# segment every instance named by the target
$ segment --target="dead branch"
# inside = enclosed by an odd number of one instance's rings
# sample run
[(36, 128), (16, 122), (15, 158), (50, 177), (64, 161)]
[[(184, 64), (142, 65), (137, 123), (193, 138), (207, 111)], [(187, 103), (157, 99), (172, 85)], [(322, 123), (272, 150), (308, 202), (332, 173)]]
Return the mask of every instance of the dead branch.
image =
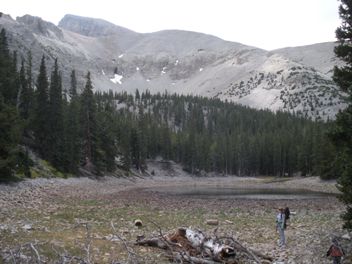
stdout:
[(113, 221), (111, 221), (111, 226), (115, 236), (123, 243), (124, 247), (128, 254), (128, 262), (132, 261), (134, 263), (138, 262), (138, 255), (134, 252), (132, 248), (130, 248), (125, 240), (118, 234), (114, 225)]
[(135, 245), (146, 246), (155, 247), (166, 250), (170, 248), (165, 244), (163, 240), (158, 237), (156, 238), (146, 239), (140, 240), (135, 242)]
[[(7, 259), (12, 261), (12, 263), (23, 263), (23, 258), (27, 258), (27, 254), (29, 254), (32, 262), (35, 262), (39, 264), (44, 262), (41, 257), (39, 252), (36, 247), (38, 244), (42, 244), (44, 243), (32, 242), (27, 242), (29, 243), (21, 244), (12, 249), (8, 249), (7, 251), (3, 251), (4, 255), (3, 257), (6, 262)], [(33, 252), (33, 254), (30, 253)], [(36, 259), (35, 260), (35, 261), (32, 260)]]
[(41, 263), (41, 259), (39, 253), (32, 243), (29, 243), (30, 248), (35, 252), (37, 259), (37, 263)]
[(69, 255), (67, 251), (64, 248), (64, 253), (60, 253), (53, 245), (51, 247), (52, 249), (57, 255), (59, 259), (54, 263), (61, 264), (70, 264), (74, 261), (76, 261), (76, 263), (83, 264), (88, 264), (84, 259), (80, 257), (74, 256)]
[(173, 242), (169, 237), (164, 235), (161, 228), (157, 223), (150, 219), (146, 219), (150, 222), (155, 226), (158, 228), (159, 232), (159, 239), (162, 241), (156, 242), (160, 244), (160, 242), (164, 243), (165, 249), (168, 249), (171, 253), (171, 254), (175, 253), (172, 251), (174, 251), (173, 247), (180, 247), (180, 244), (176, 243)]
[(249, 249), (243, 246), (240, 242), (236, 240), (232, 237), (223, 237), (220, 239), (224, 239), (225, 238), (231, 240), (233, 242), (233, 246), (239, 251), (241, 251), (243, 252), (254, 259), (256, 262), (260, 264), (261, 262), (261, 261), (256, 254), (255, 254)]
[(14, 255), (12, 250), (10, 250), (10, 253), (13, 263), (16, 264), (15, 256)]

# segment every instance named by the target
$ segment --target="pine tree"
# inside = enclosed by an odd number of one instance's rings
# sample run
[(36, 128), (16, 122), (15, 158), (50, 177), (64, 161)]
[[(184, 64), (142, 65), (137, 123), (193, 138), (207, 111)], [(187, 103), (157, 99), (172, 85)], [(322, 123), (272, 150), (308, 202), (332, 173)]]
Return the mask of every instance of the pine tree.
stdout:
[(143, 166), (143, 162), (144, 162), (142, 158), (142, 153), (141, 136), (141, 132), (138, 127), (132, 127), (130, 139), (130, 143), (131, 159), (132, 164), (134, 165), (137, 170), (142, 170)]
[(22, 59), (19, 77), (20, 79), (20, 88), (18, 98), (18, 108), (20, 116), (24, 119), (28, 119), (28, 112), (29, 114), (28, 108), (29, 110), (28, 104), (28, 100), (25, 100), (25, 94), (27, 94), (27, 87), (28, 87), (26, 78), (25, 73), (25, 69), (24, 62)]
[(115, 157), (117, 156), (116, 135), (116, 124), (113, 108), (110, 101), (106, 103), (98, 114), (100, 115), (98, 117), (100, 146), (102, 153), (102, 157), (103, 165), (106, 171), (110, 172), (114, 171), (116, 167), (115, 162)]
[(44, 158), (48, 158), (49, 154), (49, 150), (48, 148), (50, 143), (49, 132), (50, 131), (49, 126), (49, 97), (48, 93), (49, 85), (47, 74), (45, 60), (44, 55), (41, 60), (41, 63), (37, 80), (36, 101), (36, 105), (33, 128), (35, 137), (36, 147), (38, 150), (40, 155)]
[(18, 145), (22, 133), (21, 128), (21, 124), (16, 107), (17, 93), (19, 82), (19, 76), (16, 67), (16, 58), (17, 56), (15, 52), (12, 61), (10, 54), (7, 41), (6, 32), (3, 28), (0, 33), (0, 180), (8, 179), (9, 177), (13, 176), (18, 163), (18, 158), (19, 150)]
[[(32, 63), (32, 55), (30, 50), (27, 55), (26, 73), (27, 87), (28, 96), (29, 104), (29, 117), (33, 116), (34, 107), (35, 103), (34, 96), (33, 82)], [(23, 96), (27, 97), (26, 95)]]
[(32, 77), (29, 77), (29, 73), (27, 71), (26, 73), (26, 68), (24, 64), (24, 60), (22, 60), (19, 76), (19, 80), (20, 86), (18, 96), (18, 105), (19, 113), (22, 119), (27, 120), (27, 124), (31, 115), (32, 115), (34, 102), (33, 101), (33, 90), (31, 82), (32, 82)]
[(15, 105), (16, 103), (16, 89), (15, 85), (18, 80), (18, 74), (16, 70), (15, 59), (11, 60), (5, 28), (0, 31), (0, 180), (3, 180), (13, 176), (15, 167), (17, 164), (18, 150), (18, 146), (21, 133), (20, 122)]
[(97, 123), (96, 119), (97, 109), (95, 98), (93, 94), (93, 88), (90, 75), (90, 72), (88, 72), (86, 78), (86, 83), (85, 87), (81, 96), (81, 105), (80, 116), (81, 120), (80, 124), (82, 136), (82, 154), (83, 162), (87, 169), (91, 170), (92, 172), (99, 173), (100, 168), (100, 160), (101, 162), (98, 146), (97, 129)]
[(119, 150), (121, 157), (121, 168), (127, 171), (131, 168), (132, 161), (131, 154), (131, 143), (130, 145), (131, 139), (131, 125), (128, 119), (128, 117), (126, 118), (121, 118), (121, 121), (119, 122), (118, 133), (119, 146)]
[(17, 70), (17, 51), (14, 51), (12, 54), (12, 62), (10, 70), (10, 73), (11, 77), (10, 76), (11, 84), (11, 99), (13, 104), (16, 105), (17, 110), (18, 110), (19, 104), (20, 92), (20, 88), (21, 86), (19, 74)]
[(16, 69), (17, 59), (17, 55), (14, 51), (13, 56), (11, 56), (8, 45), (8, 43), (5, 29), (2, 29), (0, 33), (0, 92), (3, 96), (4, 103), (14, 105), (16, 104), (18, 87), (19, 85), (18, 78), (18, 74)]
[(73, 173), (77, 173), (79, 165), (80, 159), (81, 144), (81, 140), (79, 132), (80, 131), (79, 122), (79, 109), (80, 105), (79, 102), (79, 98), (77, 94), (77, 83), (76, 79), (75, 70), (73, 70), (71, 74), (71, 85), (69, 90), (69, 94), (71, 99), (66, 112), (65, 119), (65, 162), (65, 166), (64, 170)]
[(343, 67), (335, 67), (334, 72), (334, 79), (341, 88), (349, 94), (349, 106), (343, 111), (338, 113), (334, 128), (330, 135), (330, 137), (338, 149), (338, 156), (342, 165), (342, 174), (338, 181), (340, 191), (342, 192), (341, 199), (346, 204), (346, 211), (343, 216), (345, 228), (352, 230), (352, 58), (350, 54), (352, 53), (352, 2), (349, 0), (341, 0), (341, 4), (339, 8), (339, 13), (342, 20), (342, 24), (336, 31), (336, 36), (340, 44), (335, 49), (335, 54), (347, 64)]
[(50, 138), (49, 153), (49, 159), (53, 166), (57, 168), (62, 170), (64, 161), (63, 159), (64, 149), (64, 133), (63, 116), (63, 112), (62, 85), (61, 76), (59, 72), (58, 63), (57, 58), (54, 64), (54, 68), (51, 74), (50, 88), (49, 97), (49, 111), (50, 119), (47, 120), (49, 125), (49, 131), (48, 137)]
[(9, 56), (9, 50), (7, 38), (6, 33), (6, 31), (3, 27), (0, 32), (0, 54), (2, 57), (3, 58), (4, 56), (7, 57)]
[(69, 93), (71, 99), (75, 97), (76, 95), (77, 97), (77, 83), (76, 74), (75, 70), (72, 70), (70, 77), (71, 77)]
[(8, 179), (13, 176), (15, 167), (17, 163), (18, 145), (21, 133), (20, 126), (20, 122), (18, 117), (17, 112), (14, 106), (10, 106), (4, 103), (3, 97), (0, 92), (0, 123), (1, 127), (0, 132), (0, 181)]

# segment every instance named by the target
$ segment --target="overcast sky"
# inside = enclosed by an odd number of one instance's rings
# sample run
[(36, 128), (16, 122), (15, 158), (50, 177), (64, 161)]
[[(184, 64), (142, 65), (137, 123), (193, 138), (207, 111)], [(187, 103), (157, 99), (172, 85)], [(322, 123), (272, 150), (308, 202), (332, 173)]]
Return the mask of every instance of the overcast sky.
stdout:
[(200, 32), (214, 35), (226, 40), (238, 42), (269, 50), (283, 47), (304, 45), (335, 40), (335, 30), (341, 23), (338, 14), (339, 0), (98, 0), (1, 0), (1, 12), (9, 14), (14, 18), (26, 14), (40, 17), (57, 25), (60, 20), (66, 13), (90, 17), (100, 18), (141, 33), (158, 31), (165, 29), (180, 29)]

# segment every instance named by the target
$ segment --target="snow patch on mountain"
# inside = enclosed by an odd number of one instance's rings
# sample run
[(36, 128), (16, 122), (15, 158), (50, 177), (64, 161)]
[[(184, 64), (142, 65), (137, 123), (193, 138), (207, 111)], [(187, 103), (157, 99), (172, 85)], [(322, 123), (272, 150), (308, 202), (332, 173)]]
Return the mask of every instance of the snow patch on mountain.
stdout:
[(123, 77), (123, 76), (118, 74), (114, 74), (114, 78), (110, 79), (111, 81), (112, 82), (116, 84), (122, 84), (121, 80)]

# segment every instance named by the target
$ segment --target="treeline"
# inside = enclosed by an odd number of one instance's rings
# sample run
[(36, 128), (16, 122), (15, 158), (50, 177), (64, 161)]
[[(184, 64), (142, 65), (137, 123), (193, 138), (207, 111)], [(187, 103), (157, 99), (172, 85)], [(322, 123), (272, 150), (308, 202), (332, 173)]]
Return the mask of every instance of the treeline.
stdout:
[(194, 173), (208, 172), (212, 171), (224, 174), (249, 175), (264, 175), (291, 176), (296, 174), (303, 175), (330, 175), (328, 169), (333, 158), (334, 151), (330, 143), (326, 140), (325, 132), (330, 124), (315, 122), (283, 112), (274, 113), (264, 110), (256, 110), (214, 99), (186, 96), (162, 94), (152, 95), (148, 92), (140, 94), (137, 89), (135, 96), (124, 94), (96, 94), (98, 105), (113, 110), (111, 120), (115, 123), (117, 140), (126, 168), (133, 166), (142, 170), (146, 159), (154, 159), (160, 157), (182, 163), (185, 170)]
[(324, 136), (329, 124), (320, 122), (315, 122), (286, 113), (251, 109), (218, 100), (198, 97), (162, 94), (151, 95), (148, 91), (141, 94), (137, 89), (134, 95), (123, 93), (93, 93), (90, 72), (86, 76), (86, 83), (84, 87), (77, 87), (76, 74), (72, 70), (70, 87), (62, 88), (61, 73), (56, 60), (49, 79), (45, 58), (42, 58), (38, 77), (33, 79), (31, 53), (17, 68), (17, 56), (8, 49), (5, 30), (1, 30), (0, 44), (0, 177), (11, 176), (16, 173), (31, 176), (31, 164), (27, 149), (31, 149), (61, 172), (77, 175), (82, 168), (98, 176), (113, 172), (119, 167), (125, 170), (133, 168), (142, 171), (146, 169), (146, 160), (160, 157), (164, 159), (173, 160), (183, 165), (184, 169), (192, 173), (199, 174), (212, 171), (224, 174), (292, 176), (296, 174), (305, 175), (323, 175), (333, 177), (336, 173), (330, 166), (334, 158), (334, 149)]

